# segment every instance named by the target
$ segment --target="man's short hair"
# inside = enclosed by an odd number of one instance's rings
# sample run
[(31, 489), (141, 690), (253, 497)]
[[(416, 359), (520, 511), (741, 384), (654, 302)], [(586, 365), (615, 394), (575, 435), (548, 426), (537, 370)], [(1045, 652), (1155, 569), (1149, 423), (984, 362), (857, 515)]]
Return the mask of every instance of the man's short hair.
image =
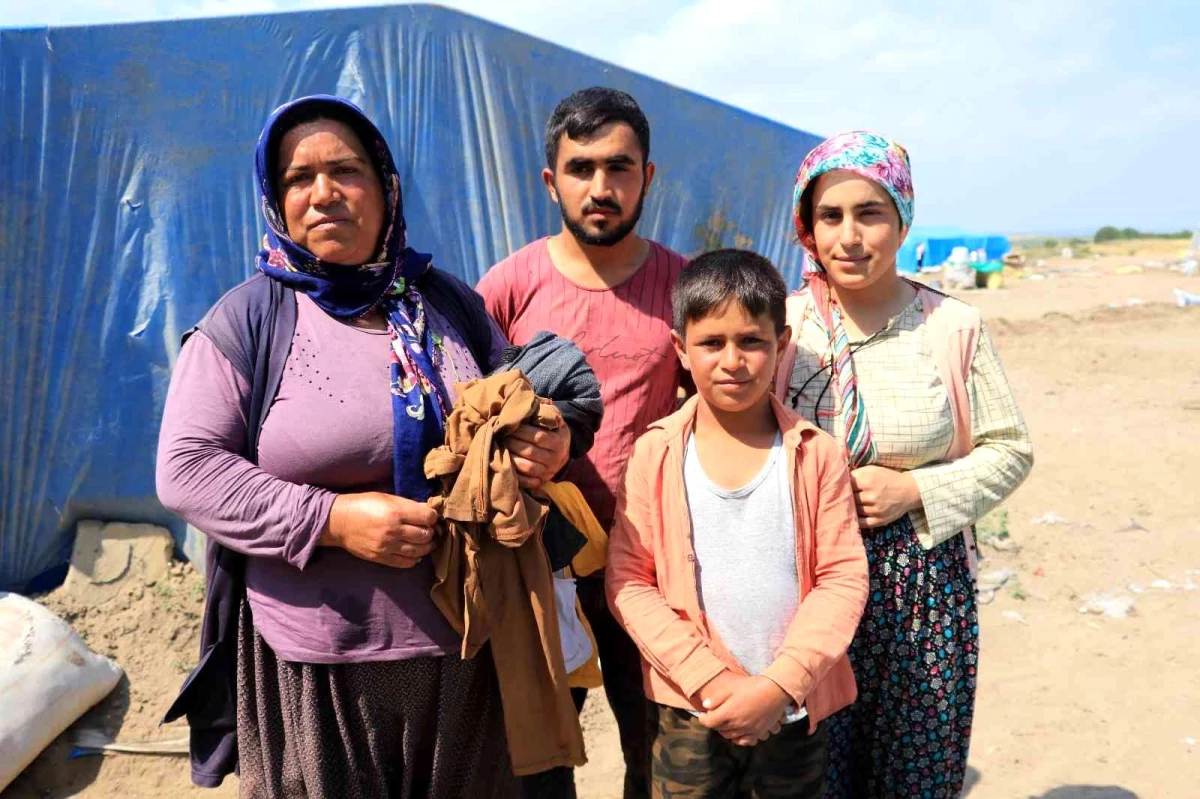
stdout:
[(639, 106), (632, 96), (625, 92), (605, 87), (591, 87), (573, 93), (559, 103), (547, 121), (545, 133), (545, 153), (549, 170), (555, 171), (560, 141), (564, 133), (573, 140), (587, 139), (600, 128), (610, 123), (621, 122), (628, 124), (635, 133), (641, 147), (643, 167), (649, 161), (650, 133), (648, 122)]
[(785, 303), (787, 287), (780, 273), (768, 259), (752, 251), (736, 249), (722, 249), (703, 254), (694, 259), (678, 278), (672, 290), (673, 320), (675, 330), (681, 337), (685, 336), (687, 324), (706, 317), (723, 309), (733, 299), (752, 317), (768, 314), (774, 324), (776, 336), (782, 332), (785, 324)]

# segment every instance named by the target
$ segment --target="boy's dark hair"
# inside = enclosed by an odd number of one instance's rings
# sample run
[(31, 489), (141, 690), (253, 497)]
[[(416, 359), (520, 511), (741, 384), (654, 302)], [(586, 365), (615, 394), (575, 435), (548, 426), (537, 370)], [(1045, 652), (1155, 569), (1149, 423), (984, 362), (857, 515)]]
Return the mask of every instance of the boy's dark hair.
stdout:
[(700, 255), (682, 271), (672, 290), (673, 320), (675, 330), (681, 337), (685, 336), (687, 324), (718, 311), (731, 300), (735, 300), (751, 316), (769, 315), (774, 325), (776, 335), (782, 332), (785, 324), (785, 303), (787, 288), (782, 276), (768, 259), (752, 251), (736, 249), (722, 249)]
[(555, 171), (561, 137), (564, 133), (571, 139), (586, 139), (606, 124), (621, 122), (628, 124), (634, 132), (641, 146), (643, 167), (648, 162), (650, 145), (650, 132), (648, 122), (639, 106), (632, 96), (625, 92), (605, 87), (591, 87), (573, 93), (561, 101), (553, 111), (546, 124), (544, 145), (548, 168)]

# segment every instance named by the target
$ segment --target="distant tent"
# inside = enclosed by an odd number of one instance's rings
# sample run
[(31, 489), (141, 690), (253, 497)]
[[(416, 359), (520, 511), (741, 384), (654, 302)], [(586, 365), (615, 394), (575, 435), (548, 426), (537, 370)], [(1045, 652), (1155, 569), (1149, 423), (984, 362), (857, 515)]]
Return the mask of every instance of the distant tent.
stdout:
[(897, 266), (900, 271), (914, 273), (918, 271), (918, 246), (924, 244), (923, 258), (919, 261), (921, 266), (936, 266), (945, 262), (955, 247), (964, 246), (971, 251), (984, 250), (987, 260), (999, 260), (1012, 249), (1007, 236), (968, 231), (961, 228), (941, 226), (916, 226), (911, 229), (898, 253)]

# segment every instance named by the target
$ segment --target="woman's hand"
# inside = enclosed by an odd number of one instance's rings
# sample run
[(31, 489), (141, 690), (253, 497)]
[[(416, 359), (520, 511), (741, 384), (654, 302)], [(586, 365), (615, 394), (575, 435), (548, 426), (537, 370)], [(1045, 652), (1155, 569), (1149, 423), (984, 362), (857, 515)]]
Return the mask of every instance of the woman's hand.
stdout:
[(505, 438), (504, 443), (513, 458), (513, 463), (521, 487), (528, 490), (536, 489), (553, 478), (566, 464), (569, 458), (570, 432), (565, 424), (554, 430), (531, 425), (523, 425)]
[(922, 507), (920, 492), (915, 480), (910, 474), (875, 465), (871, 465), (851, 470), (851, 481), (858, 514), (860, 527), (864, 529), (883, 527), (898, 519), (906, 513)]
[(319, 543), (323, 546), (339, 547), (361, 559), (396, 568), (411, 568), (433, 549), (434, 527), (438, 519), (437, 514), (430, 506), (406, 498), (379, 492), (341, 494), (335, 499)]

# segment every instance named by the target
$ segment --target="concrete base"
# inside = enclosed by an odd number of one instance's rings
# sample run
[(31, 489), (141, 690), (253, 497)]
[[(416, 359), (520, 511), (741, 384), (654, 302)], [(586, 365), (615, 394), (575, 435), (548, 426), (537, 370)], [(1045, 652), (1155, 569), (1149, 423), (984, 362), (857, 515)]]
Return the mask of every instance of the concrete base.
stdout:
[(100, 604), (109, 600), (131, 583), (144, 585), (153, 583), (165, 577), (171, 564), (174, 545), (170, 532), (166, 528), (145, 524), (108, 523), (87, 520), (78, 524), (71, 562), (64, 586), (68, 593), (91, 604)]

